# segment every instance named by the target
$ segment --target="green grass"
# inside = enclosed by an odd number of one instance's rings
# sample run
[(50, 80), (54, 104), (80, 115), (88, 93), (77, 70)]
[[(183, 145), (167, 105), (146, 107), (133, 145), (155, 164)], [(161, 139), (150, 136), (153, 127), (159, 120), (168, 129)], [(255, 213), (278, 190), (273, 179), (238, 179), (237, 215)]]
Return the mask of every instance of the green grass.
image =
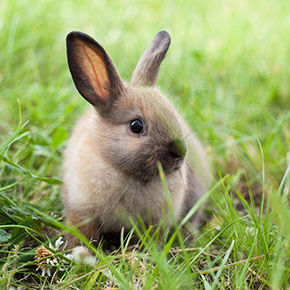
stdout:
[[(101, 289), (106, 287), (126, 289), (251, 289), (286, 289), (290, 287), (290, 225), (289, 195), (290, 91), (290, 77), (289, 2), (284, 0), (206, 1), (66, 1), (30, 1), (2, 0), (0, 4), (0, 183), (0, 289)], [(94, 268), (77, 264), (63, 264), (64, 272), (58, 267), (52, 268), (52, 276), (41, 276), (41, 271), (36, 271), (35, 250), (42, 244), (47, 245), (63, 234), (61, 188), (58, 181), (61, 177), (61, 161), (66, 138), (70, 135), (74, 122), (88, 106), (75, 90), (67, 68), (65, 50), (65, 37), (70, 30), (82, 30), (97, 39), (109, 52), (123, 79), (128, 81), (138, 59), (157, 31), (165, 28), (171, 33), (172, 43), (159, 75), (158, 85), (171, 99), (203, 142), (212, 161), (215, 177), (206, 209), (212, 216), (191, 247), (186, 248), (180, 240), (173, 248), (171, 238), (162, 249), (158, 249), (148, 232), (141, 240), (147, 252), (126, 252), (126, 238), (121, 252), (106, 253), (100, 248), (94, 251), (99, 260)], [(62, 265), (62, 252), (55, 253)]]

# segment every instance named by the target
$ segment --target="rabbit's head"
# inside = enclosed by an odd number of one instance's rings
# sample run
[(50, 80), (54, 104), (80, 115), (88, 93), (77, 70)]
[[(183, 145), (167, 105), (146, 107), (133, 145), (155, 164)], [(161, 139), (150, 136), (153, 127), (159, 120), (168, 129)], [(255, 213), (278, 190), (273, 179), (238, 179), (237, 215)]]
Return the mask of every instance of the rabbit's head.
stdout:
[(160, 162), (165, 172), (170, 174), (180, 170), (187, 154), (186, 131), (180, 117), (171, 104), (154, 85), (156, 81), (159, 66), (164, 58), (170, 44), (170, 35), (164, 31), (159, 31), (153, 42), (140, 59), (128, 85), (122, 81), (111, 59), (101, 45), (87, 35), (80, 32), (71, 32), (67, 37), (67, 47), (68, 63), (75, 85), (80, 93), (96, 110), (95, 120), (96, 128), (88, 128), (96, 137), (96, 146), (102, 158), (111, 163), (113, 167), (137, 179), (145, 182), (158, 176), (157, 162)]

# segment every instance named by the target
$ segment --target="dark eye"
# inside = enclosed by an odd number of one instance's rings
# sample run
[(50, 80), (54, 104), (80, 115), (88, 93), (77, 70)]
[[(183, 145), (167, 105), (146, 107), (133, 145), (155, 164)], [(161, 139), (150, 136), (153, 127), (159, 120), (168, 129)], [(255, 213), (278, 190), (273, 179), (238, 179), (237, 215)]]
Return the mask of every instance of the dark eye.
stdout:
[(133, 119), (130, 123), (130, 129), (133, 133), (137, 134), (141, 134), (143, 132), (144, 126), (142, 122), (143, 121), (141, 121), (138, 119), (134, 120)]

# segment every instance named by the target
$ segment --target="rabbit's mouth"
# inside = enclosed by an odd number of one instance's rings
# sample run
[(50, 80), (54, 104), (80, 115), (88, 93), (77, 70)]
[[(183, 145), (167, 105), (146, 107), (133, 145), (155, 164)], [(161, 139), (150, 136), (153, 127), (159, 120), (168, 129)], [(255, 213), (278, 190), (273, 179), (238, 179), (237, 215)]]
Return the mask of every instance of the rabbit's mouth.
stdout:
[(184, 159), (183, 157), (180, 157), (176, 159), (175, 158), (174, 165), (172, 168), (172, 171), (176, 171), (180, 169), (183, 163)]
[(170, 173), (176, 171), (180, 169), (183, 163), (184, 159), (185, 158), (178, 156), (180, 157), (174, 156), (174, 157), (170, 155), (171, 156), (168, 156), (162, 160), (160, 161), (163, 169), (165, 173)]

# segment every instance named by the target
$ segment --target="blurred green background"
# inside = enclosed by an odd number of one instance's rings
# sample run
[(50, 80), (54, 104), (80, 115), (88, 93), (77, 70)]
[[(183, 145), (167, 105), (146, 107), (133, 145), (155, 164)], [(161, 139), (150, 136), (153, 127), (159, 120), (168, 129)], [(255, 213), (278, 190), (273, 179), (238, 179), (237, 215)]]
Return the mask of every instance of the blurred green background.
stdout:
[[(0, 265), (4, 265), (0, 274), (0, 287), (11, 289), (11, 280), (18, 287), (24, 280), (18, 277), (35, 277), (35, 248), (60, 231), (59, 226), (52, 217), (62, 221), (63, 209), (60, 195), (61, 189), (56, 180), (50, 178), (61, 179), (61, 163), (63, 150), (76, 120), (90, 105), (75, 90), (66, 62), (65, 37), (72, 30), (80, 30), (92, 36), (103, 46), (112, 58), (122, 78), (128, 82), (139, 58), (153, 39), (157, 31), (164, 29), (171, 34), (172, 44), (162, 65), (157, 85), (173, 102), (203, 143), (211, 160), (215, 179), (213, 186), (219, 181), (206, 208), (213, 215), (202, 233), (197, 237), (195, 246), (199, 247), (188, 255), (180, 252), (179, 258), (167, 258), (169, 249), (164, 248), (162, 252), (150, 253), (152, 265), (147, 264), (146, 289), (151, 289), (156, 278), (160, 287), (177, 289), (177, 285), (192, 285), (192, 279), (196, 279), (199, 269), (260, 256), (256, 264), (233, 267), (229, 270), (206, 276), (210, 284), (215, 278), (215, 289), (228, 289), (228, 281), (234, 289), (271, 289), (281, 289), (289, 284), (289, 207), (290, 178), (284, 174), (290, 162), (289, 146), (290, 142), (290, 0), (238, 0), (132, 1), (38, 0), (0, 0), (0, 228), (1, 256)], [(68, 284), (62, 284), (65, 290), (74, 278), (82, 289), (89, 289), (99, 277), (97, 271), (87, 278), (74, 264), (60, 279), (67, 280)], [(128, 266), (127, 260), (113, 264), (105, 258), (105, 263), (120, 276), (117, 285), (131, 285), (131, 274), (134, 278), (136, 268), (126, 270)], [(270, 198), (273, 209), (270, 215), (268, 209), (257, 214), (264, 192)], [(46, 278), (42, 278), (38, 288), (45, 289)], [(209, 289), (203, 275), (197, 279)], [(224, 259), (224, 253), (231, 253), (230, 260)], [(284, 201), (278, 197), (277, 192), (284, 196)], [(75, 276), (77, 270), (82, 279)], [(29, 228), (31, 237), (26, 233)], [(264, 260), (260, 255), (267, 255)], [(184, 274), (188, 275), (185, 283)]]
[(89, 106), (78, 94), (73, 84), (66, 64), (65, 37), (72, 30), (80, 30), (89, 34), (102, 44), (111, 56), (123, 79), (127, 82), (140, 56), (152, 40), (158, 30), (165, 29), (172, 35), (172, 44), (161, 69), (157, 85), (169, 96), (207, 147), (216, 174), (241, 171), (246, 172), (256, 181), (261, 182), (262, 155), (257, 139), (261, 142), (267, 175), (278, 186), (287, 165), (286, 157), (289, 149), (290, 63), (289, 13), (290, 2), (282, 0), (208, 1), (82, 1), (30, 1), (2, 0), (0, 4), (0, 41), (1, 45), (0, 60), (0, 141), (4, 142), (17, 127), (20, 120), (19, 111), (20, 106), (22, 122), (29, 121), (24, 130), (29, 130), (30, 134), (18, 142), (7, 154), (22, 165), (42, 175), (60, 178), (60, 162), (65, 140), (70, 133), (75, 120)]

